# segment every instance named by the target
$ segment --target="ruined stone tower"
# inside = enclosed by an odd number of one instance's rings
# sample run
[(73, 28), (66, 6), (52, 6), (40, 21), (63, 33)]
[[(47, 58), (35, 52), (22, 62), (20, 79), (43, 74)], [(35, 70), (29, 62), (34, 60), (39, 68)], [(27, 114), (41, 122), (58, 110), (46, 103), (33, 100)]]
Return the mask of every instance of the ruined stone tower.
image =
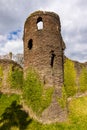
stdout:
[(54, 91), (52, 99), (52, 102), (48, 108), (43, 112), (41, 118), (39, 118), (43, 121), (53, 122), (58, 121), (62, 121), (66, 116), (66, 110), (62, 109), (57, 100), (58, 96), (60, 99), (62, 96), (63, 77), (63, 63), (64, 61), (63, 56), (63, 52), (65, 48), (65, 45), (62, 38), (61, 33), (61, 29), (60, 20), (58, 15), (52, 12), (48, 12), (39, 11), (32, 13), (27, 19), (24, 26), (24, 38), (23, 36), (24, 44), (24, 68), (25, 74), (28, 67), (32, 68), (31, 67), (35, 69), (38, 73), (43, 83), (45, 88), (48, 87), (54, 87)]

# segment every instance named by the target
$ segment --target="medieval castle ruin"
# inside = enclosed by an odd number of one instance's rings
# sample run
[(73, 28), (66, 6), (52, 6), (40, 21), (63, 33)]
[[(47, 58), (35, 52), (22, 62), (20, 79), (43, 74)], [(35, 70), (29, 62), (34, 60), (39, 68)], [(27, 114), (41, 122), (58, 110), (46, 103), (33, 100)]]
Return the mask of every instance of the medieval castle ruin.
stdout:
[[(26, 73), (27, 68), (31, 68), (35, 69), (37, 73), (39, 73), (41, 80), (44, 84), (44, 87), (54, 87), (54, 91), (51, 104), (42, 114), (41, 120), (50, 121), (57, 121), (65, 119), (66, 115), (66, 111), (61, 109), (60, 105), (58, 103), (57, 98), (62, 96), (62, 90), (64, 74), (63, 69), (64, 71), (64, 65), (63, 67), (64, 61), (64, 54), (63, 52), (65, 48), (65, 45), (62, 38), (61, 33), (61, 29), (60, 20), (58, 15), (52, 12), (48, 12), (38, 11), (30, 15), (27, 19), (24, 26), (24, 38), (23, 36), (24, 44), (24, 72)], [(41, 24), (40, 26), (38, 25)]]
[[(0, 75), (0, 91), (2, 91), (4, 87), (4, 89), (8, 88), (9, 84), (7, 82), (9, 71), (10, 68), (13, 72), (15, 68), (19, 68), (20, 70), (24, 72), (24, 76), (26, 76), (26, 75), (28, 68), (31, 68), (35, 70), (38, 74), (42, 83), (43, 83), (45, 89), (55, 88), (53, 93), (51, 102), (49, 106), (44, 110), (40, 116), (40, 117), (34, 114), (36, 113), (30, 111), (30, 116), (36, 119), (41, 122), (46, 123), (54, 122), (63, 121), (66, 119), (67, 115), (67, 111), (66, 107), (64, 108), (62, 108), (58, 102), (58, 98), (61, 98), (62, 96), (62, 88), (64, 84), (64, 61), (65, 57), (64, 56), (65, 44), (61, 35), (61, 28), (60, 19), (58, 15), (52, 12), (38, 11), (37, 11), (33, 13), (26, 19), (24, 26), (24, 33), (23, 37), (24, 45), (24, 64), (23, 71), (21, 66), (11, 60), (6, 60), (0, 59), (0, 69), (3, 68), (3, 74), (1, 70)], [(73, 62), (75, 63), (75, 67), (77, 71), (77, 75), (79, 75), (83, 65), (81, 65), (77, 62)], [(87, 67), (87, 64), (84, 64), (84, 67)]]

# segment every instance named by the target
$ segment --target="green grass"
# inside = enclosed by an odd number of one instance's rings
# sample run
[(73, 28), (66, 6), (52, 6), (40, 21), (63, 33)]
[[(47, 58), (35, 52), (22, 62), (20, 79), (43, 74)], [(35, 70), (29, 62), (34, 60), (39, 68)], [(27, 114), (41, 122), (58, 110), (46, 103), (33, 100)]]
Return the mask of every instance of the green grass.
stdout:
[(25, 130), (87, 130), (87, 97), (80, 97), (82, 98), (74, 99), (69, 103), (69, 115), (68, 120), (64, 123), (56, 123), (48, 125), (43, 125), (39, 123), (34, 121), (30, 124), (29, 125), (27, 129)]
[(81, 97), (83, 98), (73, 99), (69, 104), (69, 117), (67, 121), (68, 122), (62, 123), (57, 123), (49, 125), (43, 125), (36, 122), (32, 122), (32, 124), (27, 128), (29, 128), (30, 126), (31, 130), (39, 130), (37, 129), (42, 130), (87, 130), (87, 97)]
[[(4, 94), (0, 94), (0, 120), (1, 118), (1, 114), (2, 116), (4, 112), (7, 112), (8, 108), (11, 108), (13, 102), (16, 101), (18, 106), (20, 102), (20, 100), (24, 100), (27, 102), (28, 106), (32, 108), (32, 110), (38, 114), (38, 115), (51, 104), (52, 96), (54, 89), (49, 87), (48, 89), (44, 89), (44, 87), (40, 80), (40, 79), (37, 73), (33, 70), (29, 70), (26, 77), (24, 81), (23, 90), (23, 99), (20, 99), (20, 96), (19, 96), (15, 94), (10, 95)], [(25, 123), (29, 120), (30, 120), (28, 124), (29, 125), (25, 124), (26, 128), (24, 129), (23, 130), (87, 130), (87, 97), (82, 97), (78, 98), (74, 98), (68, 103), (68, 107), (69, 111), (67, 121), (62, 123), (57, 123), (46, 125), (44, 125), (34, 120), (30, 119), (30, 117), (26, 118), (25, 117), (26, 121)], [(63, 90), (63, 93), (61, 98), (58, 98), (58, 102), (61, 106), (63, 109), (66, 105), (66, 94), (68, 97), (73, 95), (76, 94), (76, 72), (74, 66), (74, 64), (70, 61), (68, 60), (65, 65), (65, 90)], [(14, 72), (10, 71), (9, 76), (11, 82), (14, 88), (19, 87), (17, 88), (22, 88), (22, 73), (17, 70), (17, 68)], [(80, 84), (80, 88), (81, 92), (83, 92), (87, 90), (86, 84), (87, 80), (87, 70), (83, 69), (79, 79)], [(5, 124), (8, 122), (1, 123), (0, 121), (0, 130), (21, 130), (23, 129), (18, 129), (20, 128), (16, 126), (13, 126), (9, 127), (9, 124)], [(13, 123), (17, 122), (16, 121), (14, 117), (19, 117), (20, 119), (24, 119), (25, 116), (24, 115), (25, 112), (18, 109), (18, 110), (15, 116), (14, 108), (10, 110), (14, 110), (13, 113), (14, 113), (13, 118), (14, 119)], [(0, 75), (3, 76), (2, 70), (0, 67)], [(18, 113), (22, 112), (23, 115), (22, 115)], [(22, 128), (23, 124), (19, 127)], [(3, 124), (4, 124), (4, 127), (1, 127)], [(15, 85), (18, 83), (18, 86)], [(66, 89), (66, 93), (65, 92)], [(19, 116), (21, 115), (21, 117)], [(19, 79), (21, 80), (18, 80)], [(9, 121), (10, 123), (10, 120)], [(11, 121), (12, 123), (12, 120)]]
[(82, 130), (83, 130), (84, 127), (85, 130), (85, 126), (87, 129), (87, 97), (80, 97), (82, 98), (74, 99), (70, 102), (69, 108), (70, 112), (70, 115), (69, 115), (72, 122), (72, 123), (77, 124), (75, 125), (79, 127), (79, 124), (81, 128), (80, 129), (82, 128)]
[[(46, 125), (42, 125), (44, 124), (39, 123), (36, 121), (32, 120), (24, 130), (87, 130), (87, 97), (79, 97), (81, 98), (76, 98), (72, 99), (69, 103), (69, 115), (67, 121), (62, 123), (57, 123)], [(0, 114), (1, 116), (3, 112), (4, 112), (6, 108), (10, 106), (13, 101), (16, 100), (18, 103), (19, 101), (19, 96), (15, 95), (7, 96), (9, 95), (1, 95), (0, 100)], [(12, 126), (11, 129), (9, 129), (10, 130), (21, 130), (18, 127), (14, 126)], [(8, 130), (8, 129), (7, 128), (4, 130)], [(0, 129), (1, 130), (2, 130), (4, 129)]]
[(7, 107), (11, 105), (11, 104), (15, 99), (18, 103), (19, 101), (19, 96), (15, 94), (9, 95), (4, 94), (0, 94), (0, 117), (4, 111)]

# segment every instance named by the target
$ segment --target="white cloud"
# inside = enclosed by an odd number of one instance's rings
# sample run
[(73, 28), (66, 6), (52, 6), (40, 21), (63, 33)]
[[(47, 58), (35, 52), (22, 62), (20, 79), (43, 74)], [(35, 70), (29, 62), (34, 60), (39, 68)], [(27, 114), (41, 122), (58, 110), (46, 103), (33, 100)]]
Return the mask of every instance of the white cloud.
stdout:
[(18, 39), (17, 40), (13, 40), (9, 41), (6, 42), (4, 47), (1, 48), (0, 51), (1, 54), (5, 54), (11, 52), (13, 52), (15, 54), (19, 53), (23, 53), (23, 44), (22, 40)]
[[(40, 9), (44, 10), (53, 11), (59, 14), (61, 21), (61, 25), (63, 38), (66, 44), (67, 49), (66, 50), (66, 55), (72, 58), (78, 58), (76, 59), (80, 61), (82, 60), (83, 62), (83, 58), (87, 61), (86, 56), (87, 58), (87, 53), (86, 55), (87, 49), (87, 18), (87, 0), (72, 0), (74, 1), (66, 0), (52, 0), (54, 1), (48, 0), (43, 0), (45, 1), (38, 0), (34, 1), (36, 0), (29, 1), (23, 0), (19, 1), (21, 0), (14, 1), (16, 0), (0, 0), (0, 53), (6, 53), (11, 50), (15, 52), (19, 49), (20, 50), (22, 50), (21, 41), (22, 43), (22, 36), (23, 34), (21, 33), (19, 37), (17, 39), (15, 35), (13, 35), (13, 39), (15, 39), (10, 41), (6, 37), (10, 35), (11, 31), (12, 32), (21, 28), (21, 31), (23, 32), (24, 23), (29, 14), (37, 10), (41, 10)], [(83, 55), (83, 51), (84, 53), (84, 58)], [(5, 48), (7, 47), (8, 49)], [(78, 54), (75, 53), (77, 52)], [(74, 55), (75, 54), (77, 55)]]

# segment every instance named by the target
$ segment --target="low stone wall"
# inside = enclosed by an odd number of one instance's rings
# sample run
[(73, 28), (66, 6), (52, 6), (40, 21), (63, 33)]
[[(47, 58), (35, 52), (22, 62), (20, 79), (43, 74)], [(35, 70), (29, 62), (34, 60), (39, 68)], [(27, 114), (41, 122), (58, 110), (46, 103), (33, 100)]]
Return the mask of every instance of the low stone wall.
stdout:
[(8, 77), (10, 73), (10, 69), (11, 70), (13, 71), (17, 68), (22, 71), (22, 67), (18, 64), (15, 62), (11, 60), (4, 59), (0, 59), (0, 90), (10, 88), (11, 87), (9, 81)]

